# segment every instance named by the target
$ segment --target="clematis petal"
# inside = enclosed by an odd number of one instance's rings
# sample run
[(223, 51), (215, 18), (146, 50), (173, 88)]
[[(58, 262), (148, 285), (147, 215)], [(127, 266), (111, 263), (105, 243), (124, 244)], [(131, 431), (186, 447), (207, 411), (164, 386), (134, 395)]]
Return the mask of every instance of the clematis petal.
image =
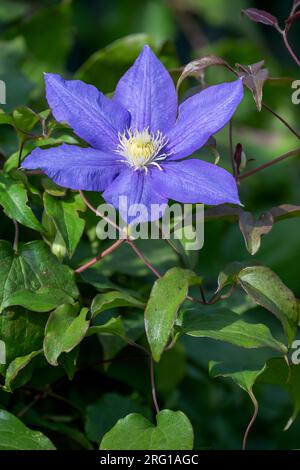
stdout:
[(35, 149), (22, 163), (22, 168), (29, 169), (41, 169), (57, 184), (64, 187), (77, 190), (103, 191), (124, 168), (124, 164), (117, 161), (117, 156), (112, 154), (107, 154), (95, 149), (89, 148), (83, 148), (71, 145), (63, 144), (64, 145), (43, 150), (39, 148)]
[(140, 131), (147, 128), (153, 131), (165, 131), (175, 124), (178, 104), (177, 101), (177, 96), (174, 84), (168, 72), (152, 51), (149, 46), (145, 46), (132, 67), (126, 72), (117, 85), (113, 100), (122, 104), (125, 108), (129, 110), (132, 118), (131, 123), (131, 127)]
[(239, 199), (237, 185), (235, 180), (231, 174), (222, 168), (207, 162), (195, 159), (191, 159), (180, 162), (166, 162), (161, 165), (163, 171), (157, 171), (151, 174), (151, 185), (154, 190), (164, 197), (185, 203), (202, 203), (210, 205), (216, 205), (226, 203), (241, 204)]
[(170, 159), (180, 159), (190, 155), (205, 144), (210, 137), (224, 127), (231, 118), (243, 97), (243, 84), (241, 78), (233, 82), (212, 86), (189, 98), (180, 105), (178, 119), (175, 125), (168, 133), (169, 143), (166, 148), (166, 152), (171, 154)]
[[(149, 169), (147, 173), (143, 170), (135, 171), (131, 169), (126, 169), (112, 182), (103, 194), (105, 200), (119, 210), (123, 220), (127, 223), (132, 223), (135, 218), (135, 223), (141, 223), (152, 220), (156, 220), (162, 216), (165, 210), (167, 202), (167, 198), (159, 195), (153, 189), (151, 185), (150, 173), (157, 170)], [(162, 206), (153, 209), (153, 204)], [(141, 205), (144, 207), (137, 207)]]
[(46, 92), (47, 100), (54, 116), (57, 121), (65, 122), (73, 129), (76, 134), (95, 148), (112, 152), (118, 147), (118, 133), (123, 131), (130, 125), (130, 116), (128, 112), (122, 105), (107, 98), (94, 87), (79, 80), (73, 80), (67, 81), (58, 75), (54, 74), (45, 74)]

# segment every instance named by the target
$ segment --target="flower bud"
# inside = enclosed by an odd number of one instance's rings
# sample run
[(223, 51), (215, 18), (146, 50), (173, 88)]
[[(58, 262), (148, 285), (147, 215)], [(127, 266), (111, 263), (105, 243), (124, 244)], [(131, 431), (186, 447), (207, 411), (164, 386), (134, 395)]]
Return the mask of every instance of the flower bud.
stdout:
[(57, 232), (54, 240), (51, 246), (51, 250), (52, 252), (59, 260), (63, 260), (67, 254), (67, 250), (64, 242), (59, 232)]

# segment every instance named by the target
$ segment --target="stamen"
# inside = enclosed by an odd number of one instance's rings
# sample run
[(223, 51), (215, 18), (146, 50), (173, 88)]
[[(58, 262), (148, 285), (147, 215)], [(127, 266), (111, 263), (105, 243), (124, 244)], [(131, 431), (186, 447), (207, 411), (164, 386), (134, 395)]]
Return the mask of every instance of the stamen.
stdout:
[(157, 167), (160, 171), (163, 171), (162, 167), (155, 161), (151, 162), (150, 161), (149, 165), (153, 165)]
[(119, 143), (116, 152), (125, 159), (119, 160), (128, 164), (136, 170), (143, 169), (148, 172), (147, 166), (152, 165), (156, 166), (161, 170), (162, 170), (161, 166), (156, 162), (164, 160), (170, 155), (167, 153), (161, 153), (161, 152), (168, 142), (168, 140), (161, 131), (153, 132), (147, 128), (142, 131), (134, 130), (130, 129), (122, 133), (118, 133)]

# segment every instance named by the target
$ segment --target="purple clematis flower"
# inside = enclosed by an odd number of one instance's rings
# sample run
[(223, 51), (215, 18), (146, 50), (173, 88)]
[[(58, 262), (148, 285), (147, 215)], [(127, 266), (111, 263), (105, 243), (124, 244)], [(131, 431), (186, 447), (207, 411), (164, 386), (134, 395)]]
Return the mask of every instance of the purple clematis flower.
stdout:
[(221, 129), (231, 118), (243, 96), (243, 85), (241, 80), (210, 87), (189, 98), (178, 107), (177, 94), (170, 75), (148, 46), (145, 46), (134, 64), (119, 81), (113, 99), (108, 99), (93, 86), (77, 80), (66, 81), (57, 74), (45, 74), (47, 100), (57, 121), (66, 122), (78, 136), (87, 142), (91, 147), (87, 148), (67, 144), (43, 150), (37, 148), (23, 161), (22, 167), (26, 169), (41, 169), (59, 185), (76, 190), (102, 191), (105, 200), (120, 210), (122, 217), (129, 222), (130, 218), (119, 205), (120, 196), (127, 197), (127, 205), (142, 204), (150, 211), (151, 204), (165, 204), (171, 199), (185, 203), (202, 203), (212, 205), (227, 203), (240, 204), (236, 182), (230, 173), (215, 165), (196, 159), (183, 160), (204, 145), (210, 137)]

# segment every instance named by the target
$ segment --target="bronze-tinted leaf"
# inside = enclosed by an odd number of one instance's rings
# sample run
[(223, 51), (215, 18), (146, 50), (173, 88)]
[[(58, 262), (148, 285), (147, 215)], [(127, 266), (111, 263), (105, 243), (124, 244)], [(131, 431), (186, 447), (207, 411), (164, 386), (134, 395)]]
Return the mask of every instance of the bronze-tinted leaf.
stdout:
[(262, 105), (263, 86), (269, 75), (268, 69), (262, 68), (264, 65), (264, 61), (260, 61), (260, 62), (246, 66), (238, 64), (237, 63), (237, 67), (239, 71), (239, 75), (244, 77), (244, 83), (251, 91), (257, 107), (260, 112)]
[(272, 229), (274, 221), (272, 214), (268, 212), (261, 214), (258, 220), (255, 220), (253, 216), (250, 212), (244, 212), (240, 214), (239, 221), (239, 226), (244, 238), (247, 250), (252, 255), (256, 254), (260, 247), (261, 243), (261, 237), (269, 233)]
[(232, 71), (233, 70), (227, 62), (221, 58), (213, 55), (210, 55), (194, 60), (190, 62), (183, 68), (182, 73), (178, 80), (177, 85), (177, 90), (178, 90), (182, 82), (187, 78), (192, 76), (197, 77), (201, 77), (201, 76), (206, 68), (212, 66), (222, 66), (227, 68)]
[(300, 7), (300, 0), (294, 0), (293, 3), (293, 9), (294, 11)]
[(280, 29), (277, 18), (266, 11), (254, 8), (248, 8), (250, 9), (246, 9), (242, 10), (242, 13), (249, 17), (252, 21), (259, 23), (263, 23), (263, 24), (275, 27), (277, 30), (281, 30)]

